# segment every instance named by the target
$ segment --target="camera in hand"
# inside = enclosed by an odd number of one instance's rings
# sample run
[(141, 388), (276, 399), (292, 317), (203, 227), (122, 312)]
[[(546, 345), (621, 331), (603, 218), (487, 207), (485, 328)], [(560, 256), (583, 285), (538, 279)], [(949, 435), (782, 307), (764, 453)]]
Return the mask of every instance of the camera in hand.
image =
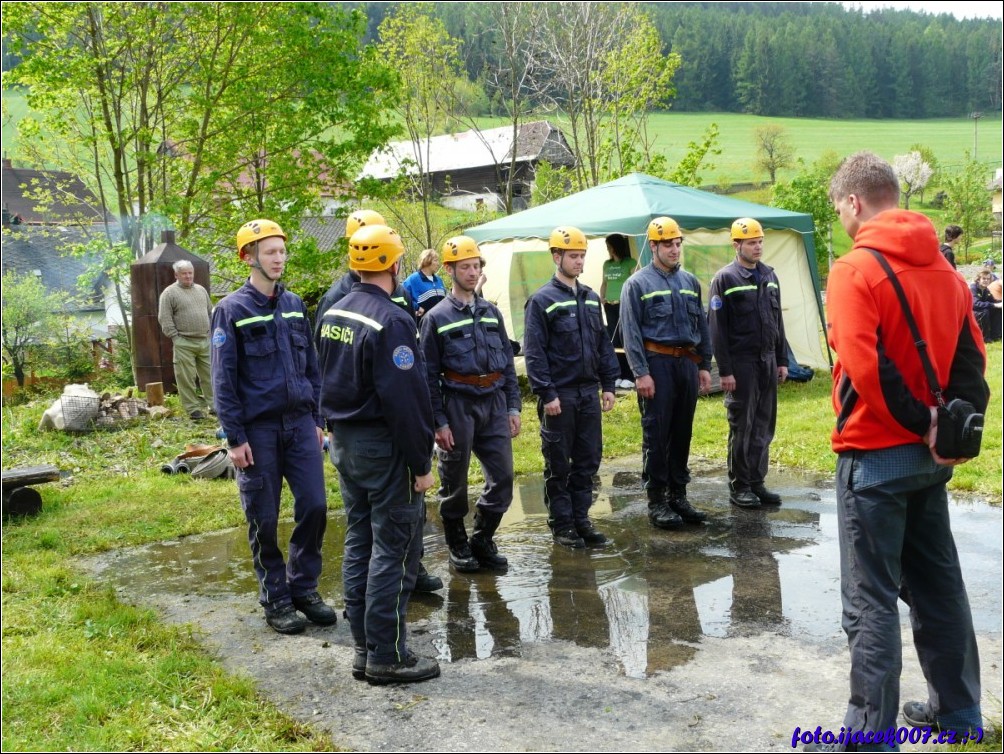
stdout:
[(972, 458), (979, 455), (984, 425), (984, 415), (978, 412), (972, 404), (961, 399), (953, 399), (947, 405), (938, 408), (938, 419), (935, 449), (939, 456), (946, 459), (963, 458)]

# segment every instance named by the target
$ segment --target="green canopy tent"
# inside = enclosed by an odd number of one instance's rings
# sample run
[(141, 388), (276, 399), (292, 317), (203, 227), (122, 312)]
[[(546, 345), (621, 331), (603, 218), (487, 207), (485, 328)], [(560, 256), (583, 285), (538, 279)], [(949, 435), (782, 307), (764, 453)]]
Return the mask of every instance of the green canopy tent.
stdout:
[(765, 229), (763, 262), (775, 268), (780, 282), (784, 321), (788, 339), (798, 363), (817, 368), (829, 368), (821, 336), (824, 320), (813, 237), (814, 225), (811, 215), (767, 207), (683, 186), (637, 173), (465, 231), (480, 244), (486, 264), (485, 296), (499, 305), (515, 338), (523, 337), (523, 307), (527, 298), (553, 275), (553, 263), (547, 248), (550, 231), (561, 225), (572, 225), (585, 232), (590, 244), (582, 281), (598, 291), (602, 278), (602, 263), (608, 258), (604, 238), (613, 232), (628, 235), (634, 258), (647, 265), (650, 257), (646, 236), (648, 223), (657, 216), (671, 216), (684, 230), (683, 265), (701, 280), (706, 307), (707, 289), (715, 272), (734, 258), (729, 226), (738, 217), (754, 217)]

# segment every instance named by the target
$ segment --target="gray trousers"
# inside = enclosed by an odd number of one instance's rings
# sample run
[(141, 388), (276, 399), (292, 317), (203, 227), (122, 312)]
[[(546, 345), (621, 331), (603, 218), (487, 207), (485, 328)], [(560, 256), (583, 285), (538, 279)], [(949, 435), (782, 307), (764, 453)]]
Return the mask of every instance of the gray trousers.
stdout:
[[(950, 526), (946, 486), (952, 475), (951, 468), (935, 466), (922, 445), (878, 451), (841, 453), (837, 463), (837, 497), (844, 629), (848, 638), (851, 659), (850, 696), (844, 725), (856, 731), (882, 731), (896, 726), (899, 709), (902, 662), (901, 632), (897, 601), (900, 597), (909, 605), (915, 646), (928, 687), (929, 701), (942, 726), (960, 729), (981, 726), (979, 657), (968, 599)], [(909, 452), (916, 447), (918, 463), (909, 463)]]
[(406, 610), (416, 581), (422, 540), (424, 493), (414, 493), (412, 478), (390, 427), (382, 423), (364, 424), (343, 422), (334, 424), (331, 457), (337, 470), (346, 516), (346, 529), (343, 563), (345, 609), (355, 644), (368, 648), (368, 660), (378, 664), (394, 664), (406, 659)]
[(439, 497), (441, 517), (455, 519), (464, 517), (469, 513), (468, 490), (468, 475), (472, 451), (481, 463), (485, 478), (484, 489), (477, 502), (478, 507), (494, 513), (504, 514), (512, 503), (514, 475), (511, 435), (505, 397), (501, 389), (492, 394), (482, 397), (475, 397), (453, 392), (444, 393), (445, 409), (454, 441), (454, 450), (447, 452), (436, 448), (440, 481)]

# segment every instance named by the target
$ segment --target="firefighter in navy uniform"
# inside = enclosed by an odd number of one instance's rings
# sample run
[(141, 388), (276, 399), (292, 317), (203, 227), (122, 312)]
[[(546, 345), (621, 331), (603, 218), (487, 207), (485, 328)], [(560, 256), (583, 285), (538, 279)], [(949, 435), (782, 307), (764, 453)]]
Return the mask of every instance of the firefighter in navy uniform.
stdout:
[(549, 244), (556, 270), (553, 278), (532, 295), (526, 303), (524, 349), (527, 373), (532, 391), (538, 398), (538, 412), (545, 465), (545, 500), (549, 513), (549, 525), (556, 543), (573, 548), (606, 544), (608, 538), (595, 528), (587, 515), (593, 496), (593, 478), (600, 465), (602, 450), (602, 430), (601, 411), (609, 411), (614, 405), (615, 382), (620, 376), (620, 367), (603, 323), (599, 297), (592, 289), (577, 281), (584, 267), (587, 242), (582, 230), (568, 226), (555, 229), (550, 235)]
[[(320, 331), (323, 315), (326, 310), (346, 296), (351, 290), (353, 285), (359, 281), (359, 275), (351, 270), (334, 281), (322, 297), (317, 307), (314, 337), (315, 344), (319, 349), (320, 343)], [(360, 228), (373, 225), (386, 225), (385, 220), (381, 214), (373, 210), (361, 209), (353, 212), (347, 217), (345, 238), (349, 239)], [(391, 300), (414, 318), (415, 312), (410, 295), (399, 283), (391, 295)]]
[(414, 320), (390, 300), (404, 249), (397, 232), (385, 226), (373, 225), (356, 230), (349, 242), (349, 267), (361, 276), (349, 294), (322, 314), (320, 358), (322, 375), (321, 410), (331, 433), (330, 453), (338, 474), (346, 515), (346, 532), (343, 561), (345, 609), (355, 643), (354, 676), (375, 683), (418, 682), (440, 675), (436, 659), (418, 657), (407, 649), (406, 609), (417, 578), (424, 516), (424, 492), (432, 486), (431, 459), (434, 437), (433, 418), (423, 361), (418, 350)]
[[(323, 473), (323, 425), (319, 411), (320, 382), (316, 354), (311, 343), (309, 322), (303, 302), (279, 283), (287, 258), (284, 233), (278, 224), (265, 219), (248, 222), (236, 233), (239, 258), (250, 266), (250, 277), (243, 287), (224, 298), (213, 311), (211, 367), (216, 410), (227, 440), (230, 458), (236, 468), (241, 501), (249, 527), (249, 542), (267, 624), (279, 633), (292, 634), (303, 632), (305, 624), (297, 609), (318, 625), (333, 625), (338, 615), (317, 593), (327, 509)], [(293, 495), (295, 524), (285, 562), (277, 541), (281, 486), (284, 476)]]
[[(511, 346), (500, 310), (474, 292), (481, 275), (482, 259), (476, 242), (465, 235), (449, 239), (443, 246), (442, 258), (453, 280), (451, 293), (422, 317), (421, 346), (425, 359), (435, 421), (440, 490), (440, 510), (451, 563), (457, 571), (468, 572), (483, 568), (503, 570), (508, 566), (506, 557), (499, 555), (493, 537), (512, 500), (514, 472), (511, 440), (520, 432), (521, 398), (516, 378)], [(463, 518), (468, 514), (468, 473), (472, 451), (481, 463), (485, 478), (485, 487), (478, 500), (472, 539), (468, 540)]]
[(764, 486), (769, 463), (769, 447), (775, 431), (777, 408), (777, 386), (787, 378), (788, 365), (778, 279), (773, 269), (760, 261), (763, 249), (763, 229), (759, 222), (751, 218), (739, 218), (732, 224), (731, 235), (736, 256), (734, 261), (717, 272), (709, 289), (709, 325), (725, 398), (729, 426), (728, 449), (728, 471), (731, 503), (748, 509), (781, 504), (781, 497)]
[[(351, 270), (332, 284), (322, 298), (318, 306), (315, 327), (314, 340), (316, 347), (320, 349), (323, 314), (347, 295), (360, 279), (358, 274)], [(374, 210), (361, 209), (353, 212), (348, 216), (346, 223), (346, 239), (350, 238), (361, 227), (376, 225), (386, 225), (384, 217)], [(438, 577), (428, 573), (420, 559), (419, 570), (414, 591), (418, 593), (431, 593), (443, 588), (443, 581)], [(390, 299), (404, 311), (414, 318), (415, 313), (410, 296), (401, 285), (397, 285)]]
[(625, 281), (621, 299), (621, 321), (626, 354), (636, 380), (643, 439), (643, 477), (649, 502), (649, 521), (656, 528), (675, 529), (689, 523), (699, 524), (707, 519), (707, 515), (693, 507), (687, 498), (686, 488), (691, 479), (688, 464), (693, 422), (698, 394), (710, 390), (711, 343), (701, 301), (700, 283), (694, 275), (682, 269), (680, 262), (683, 238), (678, 224), (670, 217), (659, 217), (650, 222), (647, 233), (653, 261)]

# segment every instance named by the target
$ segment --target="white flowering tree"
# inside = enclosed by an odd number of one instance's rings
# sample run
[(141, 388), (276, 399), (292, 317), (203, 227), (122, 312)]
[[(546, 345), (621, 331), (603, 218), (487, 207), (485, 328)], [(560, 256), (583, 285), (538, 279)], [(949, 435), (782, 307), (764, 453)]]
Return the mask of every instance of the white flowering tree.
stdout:
[(907, 154), (895, 156), (892, 161), (892, 166), (900, 182), (902, 191), (905, 201), (905, 208), (909, 209), (910, 196), (924, 189), (934, 172), (932, 167), (923, 157), (920, 151), (913, 151)]

